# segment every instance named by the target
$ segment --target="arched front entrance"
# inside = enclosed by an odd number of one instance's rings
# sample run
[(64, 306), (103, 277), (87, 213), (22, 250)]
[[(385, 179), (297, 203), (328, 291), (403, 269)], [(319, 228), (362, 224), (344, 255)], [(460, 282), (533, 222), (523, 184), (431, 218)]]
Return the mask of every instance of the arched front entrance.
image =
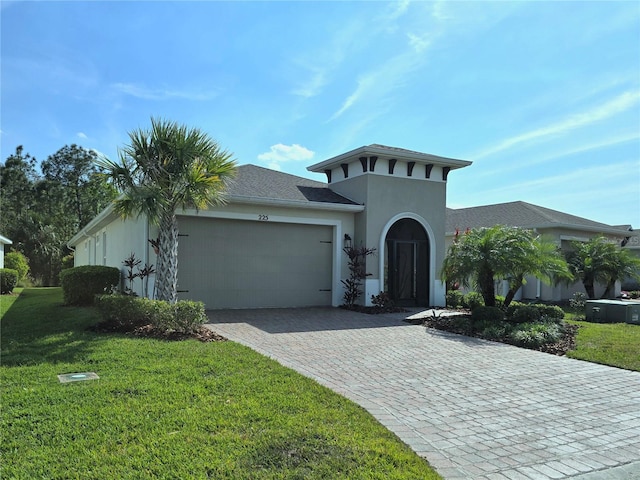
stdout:
[(393, 224), (386, 235), (384, 253), (384, 284), (391, 299), (399, 306), (429, 306), (429, 257), (430, 257), (428, 236), (423, 227), (416, 220), (409, 218), (403, 218)]

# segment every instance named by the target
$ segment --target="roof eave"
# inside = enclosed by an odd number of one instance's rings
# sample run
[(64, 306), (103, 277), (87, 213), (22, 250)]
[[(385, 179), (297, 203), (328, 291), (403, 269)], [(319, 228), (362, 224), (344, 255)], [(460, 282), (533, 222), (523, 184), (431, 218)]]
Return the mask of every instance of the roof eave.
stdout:
[(395, 151), (390, 149), (373, 146), (363, 146), (308, 167), (307, 170), (318, 173), (323, 173), (327, 168), (338, 165), (347, 159), (362, 155), (372, 155), (383, 156), (391, 158), (400, 158), (406, 160), (411, 160), (443, 166), (447, 166), (453, 169), (463, 168), (472, 164), (471, 161), (440, 157), (435, 155), (423, 153), (407, 151)]
[(71, 248), (78, 244), (83, 239), (89, 237), (92, 232), (101, 228), (115, 219), (117, 216), (112, 203), (95, 217), (67, 242), (67, 246)]

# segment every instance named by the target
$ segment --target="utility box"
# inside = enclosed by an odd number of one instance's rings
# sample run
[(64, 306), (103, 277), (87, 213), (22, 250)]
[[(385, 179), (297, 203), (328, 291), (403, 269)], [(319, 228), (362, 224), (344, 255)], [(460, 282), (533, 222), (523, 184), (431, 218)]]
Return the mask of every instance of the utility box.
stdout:
[(640, 302), (613, 300), (588, 300), (586, 303), (586, 320), (591, 322), (606, 323), (621, 323), (640, 324)]

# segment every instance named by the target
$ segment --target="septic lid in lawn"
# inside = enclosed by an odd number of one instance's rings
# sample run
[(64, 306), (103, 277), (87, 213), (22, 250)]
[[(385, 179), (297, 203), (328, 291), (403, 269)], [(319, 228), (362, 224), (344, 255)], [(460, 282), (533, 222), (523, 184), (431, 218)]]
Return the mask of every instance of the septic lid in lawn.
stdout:
[(80, 381), (99, 379), (99, 377), (96, 373), (92, 372), (84, 372), (82, 373), (74, 373), (62, 374), (58, 375), (58, 380), (59, 378), (60, 383), (66, 383)]

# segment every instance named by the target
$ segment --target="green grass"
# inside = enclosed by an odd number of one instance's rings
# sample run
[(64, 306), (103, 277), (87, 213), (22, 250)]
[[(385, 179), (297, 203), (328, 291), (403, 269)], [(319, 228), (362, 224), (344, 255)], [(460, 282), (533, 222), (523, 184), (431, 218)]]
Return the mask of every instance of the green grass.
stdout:
[[(2, 365), (0, 369), (2, 388), (2, 409), (0, 413), (2, 467), (0, 478), (15, 479), (131, 478), (297, 479), (432, 479), (441, 478), (425, 462), (361, 408), (333, 392), (259, 354), (234, 342), (204, 343), (193, 340), (173, 342), (92, 333), (85, 328), (98, 320), (94, 309), (63, 307), (60, 289), (25, 289), (19, 297), (2, 297)], [(101, 379), (60, 385), (56, 374), (94, 370)]]
[(575, 320), (575, 315), (567, 315), (568, 321), (580, 327), (576, 339), (576, 349), (568, 352), (567, 357), (613, 366), (630, 370), (640, 371), (640, 325), (621, 323), (612, 324), (594, 323)]

